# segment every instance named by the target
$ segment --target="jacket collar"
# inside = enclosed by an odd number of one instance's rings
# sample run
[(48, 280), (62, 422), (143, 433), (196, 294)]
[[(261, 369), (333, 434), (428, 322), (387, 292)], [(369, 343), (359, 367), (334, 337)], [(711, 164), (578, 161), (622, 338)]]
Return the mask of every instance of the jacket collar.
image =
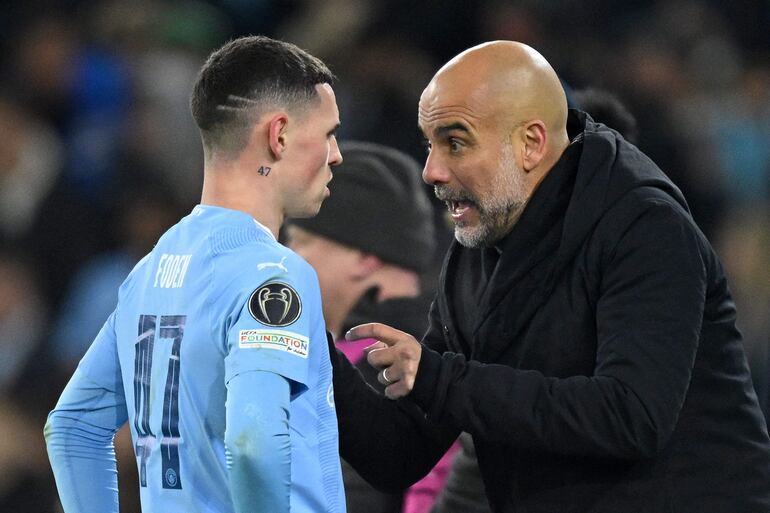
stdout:
[[(526, 311), (540, 288), (542, 280), (546, 279), (555, 255), (559, 248), (562, 235), (565, 212), (569, 203), (582, 150), (582, 139), (577, 138), (566, 150), (535, 191), (520, 218), (514, 227), (496, 246), (502, 252), (499, 261), (480, 304), (481, 312), (474, 330), (474, 336), (481, 328), (487, 319), (504, 300), (510, 294), (517, 299), (516, 311), (522, 313)], [(517, 293), (511, 294), (515, 287)]]

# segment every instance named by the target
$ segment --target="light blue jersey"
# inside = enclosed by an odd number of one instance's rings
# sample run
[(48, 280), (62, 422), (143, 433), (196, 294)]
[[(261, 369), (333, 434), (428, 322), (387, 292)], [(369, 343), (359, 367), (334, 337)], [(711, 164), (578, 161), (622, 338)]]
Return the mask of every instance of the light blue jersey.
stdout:
[[(76, 430), (63, 422), (85, 410), (98, 412), (86, 422), (92, 431), (116, 429), (127, 419), (130, 425), (140, 478), (142, 508), (144, 512), (229, 513), (237, 510), (232, 497), (246, 488), (258, 495), (260, 482), (232, 483), (228, 467), (232, 447), (226, 445), (226, 419), (247, 420), (257, 427), (277, 422), (261, 408), (273, 400), (274, 389), (241, 391), (242, 403), (233, 405), (230, 384), (258, 371), (280, 375), (288, 380), (288, 438), (290, 442), (290, 503), (292, 512), (344, 512), (345, 506), (338, 452), (338, 440), (331, 371), (317, 277), (310, 266), (246, 213), (201, 204), (161, 237), (153, 251), (138, 264), (120, 288), (118, 305), (89, 350), (51, 416), (47, 430), (49, 452), (60, 492), (67, 487), (67, 451), (61, 434)], [(240, 453), (259, 459), (263, 450), (237, 438), (232, 441)], [(92, 504), (81, 508), (72, 511), (95, 511)]]

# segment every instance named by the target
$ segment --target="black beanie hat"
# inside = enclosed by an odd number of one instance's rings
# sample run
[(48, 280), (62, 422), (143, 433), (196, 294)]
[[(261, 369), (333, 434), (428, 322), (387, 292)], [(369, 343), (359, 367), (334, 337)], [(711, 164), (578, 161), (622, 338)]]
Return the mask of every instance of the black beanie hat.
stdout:
[(432, 259), (435, 246), (433, 212), (421, 177), (421, 167), (413, 158), (397, 150), (377, 144), (350, 141), (339, 144), (344, 162), (333, 169), (333, 178), (329, 185), (331, 195), (324, 202), (317, 217), (304, 219), (290, 219), (290, 223), (339, 243), (376, 255), (384, 261), (420, 272), (427, 270)]

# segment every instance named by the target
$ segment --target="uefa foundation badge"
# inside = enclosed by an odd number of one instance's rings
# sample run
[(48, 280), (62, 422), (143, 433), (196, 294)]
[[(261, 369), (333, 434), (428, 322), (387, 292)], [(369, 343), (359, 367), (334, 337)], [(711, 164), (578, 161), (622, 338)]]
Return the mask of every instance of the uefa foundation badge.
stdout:
[(253, 330), (241, 330), (239, 333), (239, 347), (246, 349), (272, 349), (290, 353), (303, 358), (307, 358), (309, 351), (309, 338), (298, 334), (282, 330), (259, 329)]

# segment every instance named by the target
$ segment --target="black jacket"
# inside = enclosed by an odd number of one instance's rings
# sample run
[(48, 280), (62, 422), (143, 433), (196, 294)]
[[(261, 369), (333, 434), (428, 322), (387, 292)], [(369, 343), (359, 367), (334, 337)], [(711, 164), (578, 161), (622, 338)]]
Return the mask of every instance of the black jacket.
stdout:
[[(413, 393), (392, 405), (367, 399), (357, 386), (337, 399), (342, 451), (365, 450), (350, 432), (350, 425), (365, 423), (379, 438), (399, 440), (385, 452), (370, 448), (360, 473), (384, 486), (403, 485), (432, 460), (459, 430), (472, 434), (491, 507), (497, 512), (585, 513), (658, 512), (770, 512), (770, 443), (753, 388), (735, 320), (735, 310), (722, 269), (711, 247), (693, 221), (681, 193), (649, 159), (615, 133), (579, 112), (570, 112), (570, 136), (583, 132), (575, 167), (559, 163), (538, 188), (511, 234), (501, 243), (502, 255), (479, 302), (464, 309), (476, 314), (458, 319), (454, 314), (459, 297), (476, 302), (474, 283), (469, 279), (481, 266), (482, 251), (453, 245), (447, 254)], [(351, 400), (363, 403), (368, 419), (355, 418), (347, 406)], [(350, 380), (352, 375), (340, 368), (340, 378)]]
[[(418, 336), (425, 332), (426, 314), (430, 305), (429, 298), (419, 297), (413, 298), (409, 297), (397, 298), (382, 302), (376, 300), (376, 290), (371, 290), (359, 302), (343, 326), (343, 332), (356, 325), (371, 322), (382, 322), (402, 331)], [(404, 493), (400, 490), (394, 493), (383, 493), (373, 488), (343, 459), (342, 466), (343, 480), (345, 489), (347, 513), (400, 513), (403, 508)], [(377, 380), (377, 370), (372, 367), (364, 359), (353, 363), (368, 384), (381, 393), (385, 389)]]

